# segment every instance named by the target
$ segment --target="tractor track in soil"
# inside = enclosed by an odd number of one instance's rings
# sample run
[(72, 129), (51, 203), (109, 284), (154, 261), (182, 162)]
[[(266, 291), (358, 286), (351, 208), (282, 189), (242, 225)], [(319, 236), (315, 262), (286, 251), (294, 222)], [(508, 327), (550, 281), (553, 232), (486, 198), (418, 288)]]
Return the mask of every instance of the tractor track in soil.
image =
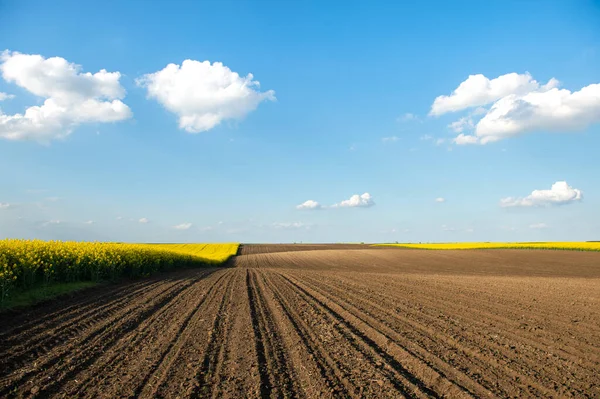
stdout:
[(142, 280), (94, 288), (19, 312), (0, 314), (0, 397), (57, 397), (308, 398), (392, 398), (567, 397), (600, 398), (600, 254), (565, 251), (522, 250), (428, 251), (370, 247), (358, 244), (243, 245), (227, 267), (178, 271)]

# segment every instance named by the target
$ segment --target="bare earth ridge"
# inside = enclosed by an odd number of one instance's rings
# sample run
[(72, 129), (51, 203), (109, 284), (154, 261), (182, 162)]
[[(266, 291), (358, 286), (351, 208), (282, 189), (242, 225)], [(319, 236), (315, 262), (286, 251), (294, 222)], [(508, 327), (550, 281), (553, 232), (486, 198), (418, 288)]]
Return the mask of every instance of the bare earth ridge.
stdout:
[(433, 251), (367, 247), (363, 245), (297, 245), (244, 245), (230, 267), (180, 271), (130, 283), (92, 289), (20, 312), (0, 314), (0, 397), (311, 398), (569, 397), (600, 398), (600, 253), (564, 251), (522, 250)]

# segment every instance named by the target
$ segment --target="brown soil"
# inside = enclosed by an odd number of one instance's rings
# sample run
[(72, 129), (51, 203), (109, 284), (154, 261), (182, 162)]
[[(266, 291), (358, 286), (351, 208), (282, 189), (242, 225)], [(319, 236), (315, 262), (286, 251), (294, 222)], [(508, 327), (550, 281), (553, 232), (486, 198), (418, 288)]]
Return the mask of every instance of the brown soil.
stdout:
[(181, 271), (142, 281), (94, 289), (20, 312), (0, 315), (0, 397), (135, 397), (248, 398), (471, 397), (600, 397), (600, 253), (537, 250), (431, 251), (368, 248), (364, 246), (306, 245), (304, 251), (296, 245), (259, 246), (245, 245), (230, 268)]

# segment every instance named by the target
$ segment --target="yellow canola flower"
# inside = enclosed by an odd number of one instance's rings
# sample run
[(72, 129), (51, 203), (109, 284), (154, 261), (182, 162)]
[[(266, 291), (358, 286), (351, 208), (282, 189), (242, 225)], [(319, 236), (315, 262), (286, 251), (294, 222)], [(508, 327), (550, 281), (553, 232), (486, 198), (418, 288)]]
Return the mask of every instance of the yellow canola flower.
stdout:
[(123, 276), (135, 277), (180, 267), (190, 267), (206, 265), (221, 265), (238, 252), (239, 243), (219, 244), (136, 244), (89, 242), (72, 242), (5, 239), (0, 241), (0, 302), (5, 298), (13, 285), (25, 290), (41, 283), (48, 283), (52, 281), (66, 282), (92, 280), (113, 279)]
[(485, 242), (473, 242), (469, 243), (444, 243), (422, 244), (414, 244), (410, 243), (400, 244), (374, 244), (374, 246), (389, 246), (419, 249), (444, 250), (486, 249), (538, 249), (561, 250), (597, 251), (600, 251), (600, 242), (533, 242), (511, 243)]

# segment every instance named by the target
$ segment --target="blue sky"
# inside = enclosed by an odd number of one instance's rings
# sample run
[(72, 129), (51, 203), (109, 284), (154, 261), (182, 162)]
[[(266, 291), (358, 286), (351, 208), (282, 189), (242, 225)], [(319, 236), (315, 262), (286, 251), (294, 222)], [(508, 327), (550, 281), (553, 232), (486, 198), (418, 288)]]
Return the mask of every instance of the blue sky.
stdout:
[[(391, 2), (157, 1), (53, 2), (0, 0), (0, 237), (89, 240), (180, 242), (229, 241), (254, 242), (380, 242), (600, 240), (600, 67), (600, 4), (596, 1), (529, 1)], [(311, 199), (314, 208), (297, 207)]]

